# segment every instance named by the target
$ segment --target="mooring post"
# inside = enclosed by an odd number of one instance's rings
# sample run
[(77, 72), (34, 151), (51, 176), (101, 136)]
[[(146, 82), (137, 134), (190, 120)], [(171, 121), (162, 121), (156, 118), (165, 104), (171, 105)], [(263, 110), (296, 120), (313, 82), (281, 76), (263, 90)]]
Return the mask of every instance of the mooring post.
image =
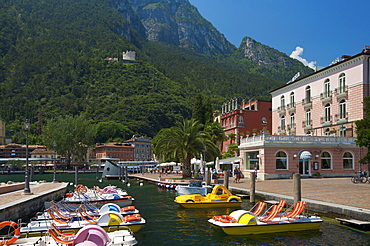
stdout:
[(127, 185), (128, 181), (128, 168), (129, 167), (125, 166), (125, 182)]
[(229, 179), (227, 170), (225, 170), (223, 171), (224, 179), (224, 185), (228, 190), (229, 186)]
[(75, 184), (77, 187), (78, 183), (78, 168), (79, 167), (75, 166)]
[(298, 203), (296, 202), (301, 201), (301, 177), (299, 173), (297, 173), (293, 175), (293, 180), (294, 192), (293, 190), (294, 194), (294, 203)]
[(250, 201), (251, 203), (255, 203), (255, 175), (252, 171), (250, 174)]

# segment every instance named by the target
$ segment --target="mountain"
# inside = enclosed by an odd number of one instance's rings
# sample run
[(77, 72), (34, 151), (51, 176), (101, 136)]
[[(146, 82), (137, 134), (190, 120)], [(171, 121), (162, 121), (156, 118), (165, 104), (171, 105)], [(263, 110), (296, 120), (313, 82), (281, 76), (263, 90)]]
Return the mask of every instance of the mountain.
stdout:
[[(161, 128), (172, 126), (178, 120), (190, 117), (193, 100), (196, 94), (201, 93), (210, 98), (216, 110), (226, 100), (232, 97), (254, 98), (268, 100), (270, 90), (284, 84), (298, 71), (305, 75), (310, 72), (307, 68), (282, 53), (257, 43), (246, 52), (246, 44), (236, 48), (186, 0), (26, 0), (0, 0), (0, 119), (6, 122), (9, 135), (21, 137), (21, 123), (27, 118), (33, 125), (31, 133), (41, 133), (45, 121), (58, 115), (83, 113), (93, 122), (119, 122), (127, 126), (132, 133), (153, 137)], [(122, 62), (122, 52), (128, 50), (136, 52), (136, 62)], [(118, 58), (119, 62), (112, 62), (105, 57)]]

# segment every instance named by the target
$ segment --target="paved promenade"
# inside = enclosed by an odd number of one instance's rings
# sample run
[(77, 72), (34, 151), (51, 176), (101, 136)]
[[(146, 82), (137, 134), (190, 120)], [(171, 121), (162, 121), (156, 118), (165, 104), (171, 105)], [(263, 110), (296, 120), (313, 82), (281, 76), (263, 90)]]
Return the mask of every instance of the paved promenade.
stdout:
[[(348, 176), (347, 178), (313, 178), (301, 179), (301, 195), (303, 200), (307, 201), (311, 205), (308, 208), (318, 212), (331, 212), (341, 214), (350, 217), (370, 221), (370, 184), (353, 184)], [(281, 179), (279, 180), (258, 180), (256, 184), (256, 195), (266, 198), (278, 198), (290, 200), (294, 200), (293, 179)], [(234, 178), (229, 178), (229, 189), (235, 193), (240, 193), (237, 191), (242, 191), (246, 194), (249, 194), (250, 186), (250, 180), (245, 178), (239, 183), (233, 183)], [(146, 173), (144, 176), (140, 174), (134, 175), (140, 178), (145, 178), (158, 181), (158, 174)], [(181, 178), (181, 175), (161, 175), (162, 179), (168, 179)]]

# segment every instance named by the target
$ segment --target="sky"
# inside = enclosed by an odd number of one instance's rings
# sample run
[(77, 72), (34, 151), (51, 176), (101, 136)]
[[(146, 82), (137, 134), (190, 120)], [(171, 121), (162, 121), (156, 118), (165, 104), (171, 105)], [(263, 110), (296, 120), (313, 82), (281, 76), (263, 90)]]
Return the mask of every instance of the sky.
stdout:
[(370, 0), (312, 0), (308, 1), (304, 0), (189, 0), (191, 4), (195, 6), (203, 17), (207, 20), (233, 44), (238, 47), (245, 36), (250, 37), (263, 44), (269, 46), (303, 62), (310, 67), (317, 66), (325, 67), (343, 55), (355, 55), (361, 52), (366, 45), (370, 45)]

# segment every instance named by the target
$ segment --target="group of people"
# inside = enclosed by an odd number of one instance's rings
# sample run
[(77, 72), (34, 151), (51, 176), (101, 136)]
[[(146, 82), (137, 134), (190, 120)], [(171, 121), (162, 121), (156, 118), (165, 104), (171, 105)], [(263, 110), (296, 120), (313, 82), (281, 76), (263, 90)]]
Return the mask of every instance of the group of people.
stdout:
[(234, 183), (239, 183), (241, 178), (242, 172), (241, 174), (240, 168), (235, 168), (234, 171), (234, 176), (235, 180), (234, 178)]

